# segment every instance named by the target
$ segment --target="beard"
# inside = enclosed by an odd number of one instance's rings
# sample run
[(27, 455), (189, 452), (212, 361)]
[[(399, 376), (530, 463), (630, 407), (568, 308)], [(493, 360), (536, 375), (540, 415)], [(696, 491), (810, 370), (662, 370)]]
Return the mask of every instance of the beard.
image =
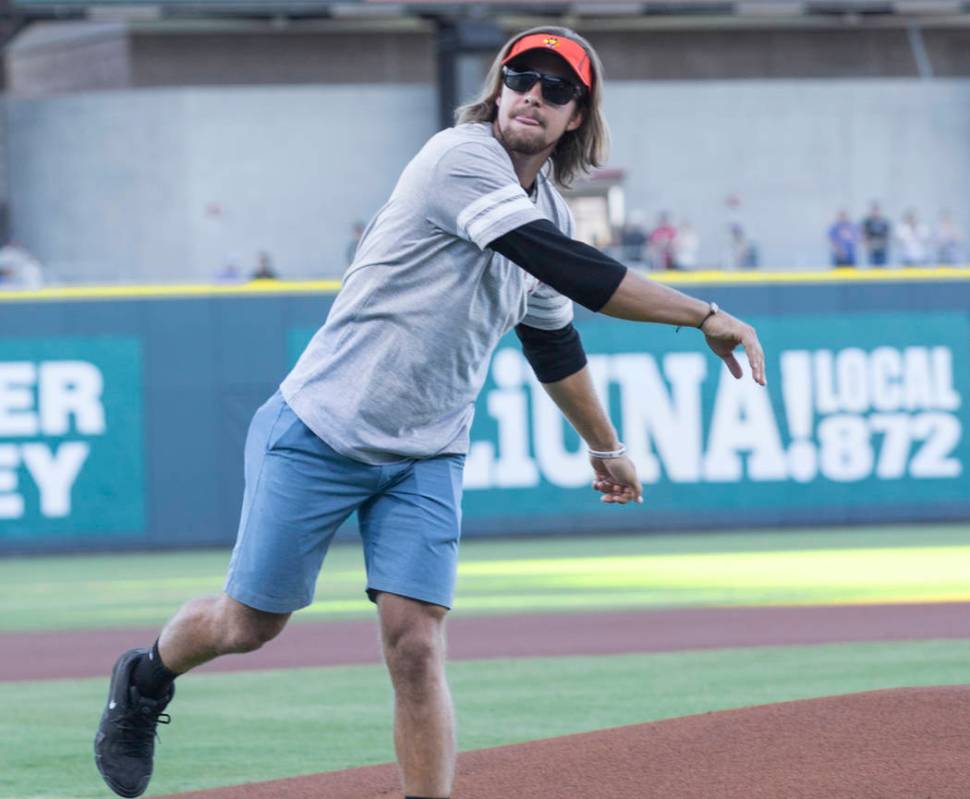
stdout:
[(500, 121), (498, 127), (502, 142), (509, 151), (525, 155), (536, 155), (541, 153), (549, 147), (544, 136), (544, 127), (540, 126), (534, 129), (513, 128), (510, 124), (503, 126)]

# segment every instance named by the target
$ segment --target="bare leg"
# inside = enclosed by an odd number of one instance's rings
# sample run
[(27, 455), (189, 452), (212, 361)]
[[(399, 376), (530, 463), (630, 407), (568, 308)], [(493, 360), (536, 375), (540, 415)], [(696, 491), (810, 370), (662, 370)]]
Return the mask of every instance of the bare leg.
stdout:
[(444, 621), (447, 610), (442, 607), (382, 592), (378, 599), (384, 653), (395, 692), (394, 736), (397, 758), (401, 769), (405, 794), (426, 797), (449, 797), (454, 779), (455, 761), (454, 713), (444, 670), (445, 654)]
[(188, 601), (162, 630), (159, 639), (159, 653), (165, 666), (174, 672), (181, 674), (220, 655), (253, 651), (280, 633), (291, 614), (275, 614), (257, 610), (242, 604), (223, 593), (218, 596), (201, 597)]

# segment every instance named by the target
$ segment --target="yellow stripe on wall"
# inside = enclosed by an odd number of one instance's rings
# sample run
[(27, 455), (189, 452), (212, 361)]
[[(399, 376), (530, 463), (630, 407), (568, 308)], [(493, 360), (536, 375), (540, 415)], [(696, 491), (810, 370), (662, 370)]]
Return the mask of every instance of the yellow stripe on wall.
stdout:
[(823, 271), (773, 271), (769, 272), (754, 270), (748, 271), (642, 272), (658, 282), (686, 285), (695, 284), (720, 285), (807, 283), (899, 282), (903, 281), (970, 280), (970, 266), (954, 267), (927, 267), (892, 269), (871, 269), (839, 268)]
[[(150, 285), (82, 286), (44, 288), (33, 290), (0, 290), (0, 302), (75, 300), (107, 300), (200, 298), (224, 296), (264, 296), (294, 294), (336, 293), (341, 285), (341, 280), (316, 280), (300, 281), (256, 280), (241, 284), (192, 284)], [(874, 282), (937, 281), (970, 280), (970, 266), (954, 267), (928, 267), (893, 269), (865, 269), (841, 268), (823, 271), (746, 271), (640, 272), (658, 282), (675, 285), (751, 285)]]
[(43, 288), (34, 290), (22, 290), (0, 291), (0, 301), (73, 300), (101, 300), (202, 298), (221, 296), (263, 296), (289, 294), (337, 293), (342, 283), (338, 280), (288, 281), (268, 280), (256, 280), (243, 284), (192, 284), (146, 285), (81, 286)]

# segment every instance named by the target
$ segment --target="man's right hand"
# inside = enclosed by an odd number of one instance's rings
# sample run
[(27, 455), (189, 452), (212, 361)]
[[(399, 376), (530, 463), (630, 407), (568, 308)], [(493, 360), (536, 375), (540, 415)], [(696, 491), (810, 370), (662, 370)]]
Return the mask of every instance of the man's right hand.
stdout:
[(629, 502), (643, 503), (642, 486), (633, 463), (627, 456), (616, 458), (605, 459), (593, 457), (590, 458), (594, 471), (593, 488), (602, 494), (601, 501), (610, 504), (625, 504)]

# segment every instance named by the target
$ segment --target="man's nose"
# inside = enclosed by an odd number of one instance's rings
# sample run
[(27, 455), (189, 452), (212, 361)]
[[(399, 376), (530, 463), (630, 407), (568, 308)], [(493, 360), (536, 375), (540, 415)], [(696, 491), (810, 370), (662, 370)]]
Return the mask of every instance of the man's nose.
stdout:
[(541, 105), (543, 101), (541, 81), (536, 81), (536, 83), (526, 92), (525, 97), (534, 101), (537, 105)]

